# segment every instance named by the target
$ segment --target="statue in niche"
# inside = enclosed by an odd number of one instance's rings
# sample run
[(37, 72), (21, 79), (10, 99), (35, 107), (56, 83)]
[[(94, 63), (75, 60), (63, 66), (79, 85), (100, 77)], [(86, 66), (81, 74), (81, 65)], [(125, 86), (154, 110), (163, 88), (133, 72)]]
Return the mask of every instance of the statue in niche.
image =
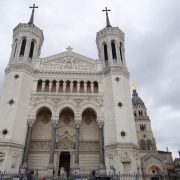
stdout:
[(44, 118), (42, 120), (43, 123), (46, 124), (49, 122), (49, 118), (46, 116), (44, 116)]
[(0, 153), (0, 162), (3, 162), (5, 157), (5, 153), (1, 152)]
[(70, 121), (71, 120), (67, 117), (65, 117), (64, 122), (67, 126), (68, 125)]
[(88, 126), (91, 122), (91, 121), (90, 117), (87, 117), (85, 120), (85, 122)]
[(72, 66), (72, 62), (71, 61), (67, 61), (66, 64), (65, 68), (70, 69), (74, 68)]

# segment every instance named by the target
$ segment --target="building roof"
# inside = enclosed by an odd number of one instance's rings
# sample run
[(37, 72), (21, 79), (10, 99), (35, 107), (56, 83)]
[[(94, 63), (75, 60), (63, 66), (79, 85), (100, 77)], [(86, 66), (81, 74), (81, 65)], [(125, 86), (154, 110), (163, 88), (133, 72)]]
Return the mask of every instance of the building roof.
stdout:
[(132, 101), (133, 107), (137, 107), (140, 106), (144, 108), (146, 108), (144, 103), (140, 97), (139, 97), (137, 92), (136, 89), (134, 89), (132, 95)]

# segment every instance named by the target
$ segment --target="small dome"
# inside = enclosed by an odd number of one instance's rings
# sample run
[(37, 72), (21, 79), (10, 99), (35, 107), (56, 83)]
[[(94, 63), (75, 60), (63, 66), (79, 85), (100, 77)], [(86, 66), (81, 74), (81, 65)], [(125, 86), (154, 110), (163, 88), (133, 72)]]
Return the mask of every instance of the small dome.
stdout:
[(132, 99), (133, 108), (136, 107), (140, 106), (139, 105), (144, 108), (146, 108), (144, 103), (140, 97), (139, 97), (137, 92), (135, 91), (137, 90), (133, 90)]

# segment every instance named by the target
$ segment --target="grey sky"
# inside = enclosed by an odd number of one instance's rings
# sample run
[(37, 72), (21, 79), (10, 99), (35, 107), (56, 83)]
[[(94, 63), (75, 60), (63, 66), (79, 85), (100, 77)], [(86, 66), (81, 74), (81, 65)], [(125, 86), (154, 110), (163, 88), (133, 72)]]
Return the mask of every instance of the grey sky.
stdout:
[(180, 150), (180, 135), (179, 131), (180, 123), (180, 36), (180, 1), (178, 0), (116, 0), (78, 0), (74, 1), (70, 0), (30, 0), (26, 1), (22, 0), (1, 0), (0, 13), (0, 60), (1, 64), (0, 69), (0, 89), (1, 89), (4, 76), (4, 70), (8, 62), (11, 50), (12, 34), (13, 28), (20, 22), (28, 22), (31, 11), (28, 7), (34, 3), (38, 4), (39, 8), (35, 13), (35, 24), (44, 31), (45, 40), (43, 46), (41, 56), (44, 57), (64, 51), (67, 46), (71, 45), (74, 51), (86, 56), (97, 59), (97, 51), (95, 42), (96, 32), (105, 27), (105, 14), (101, 11), (106, 6), (112, 10), (109, 15), (112, 26), (119, 26), (125, 32), (126, 40), (126, 57), (129, 70), (131, 74), (131, 81), (136, 80), (139, 94), (144, 101), (147, 107), (149, 115), (152, 121), (152, 126), (157, 143), (159, 149), (164, 150), (167, 146), (177, 157), (177, 151)]

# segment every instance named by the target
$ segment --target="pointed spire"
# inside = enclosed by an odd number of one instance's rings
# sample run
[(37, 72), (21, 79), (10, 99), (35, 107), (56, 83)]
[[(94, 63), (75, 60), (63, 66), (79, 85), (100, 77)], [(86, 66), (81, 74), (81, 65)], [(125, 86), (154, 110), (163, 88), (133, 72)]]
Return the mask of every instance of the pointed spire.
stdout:
[(36, 7), (34, 3), (33, 6), (28, 7), (31, 8), (32, 8), (32, 13), (29, 21), (28, 24), (33, 24), (34, 20), (34, 9), (39, 7), (37, 5)]
[(105, 9), (106, 10), (101, 10), (106, 12), (106, 27), (111, 27), (109, 18), (108, 13), (108, 11), (112, 11), (109, 9), (108, 10), (106, 6)]

